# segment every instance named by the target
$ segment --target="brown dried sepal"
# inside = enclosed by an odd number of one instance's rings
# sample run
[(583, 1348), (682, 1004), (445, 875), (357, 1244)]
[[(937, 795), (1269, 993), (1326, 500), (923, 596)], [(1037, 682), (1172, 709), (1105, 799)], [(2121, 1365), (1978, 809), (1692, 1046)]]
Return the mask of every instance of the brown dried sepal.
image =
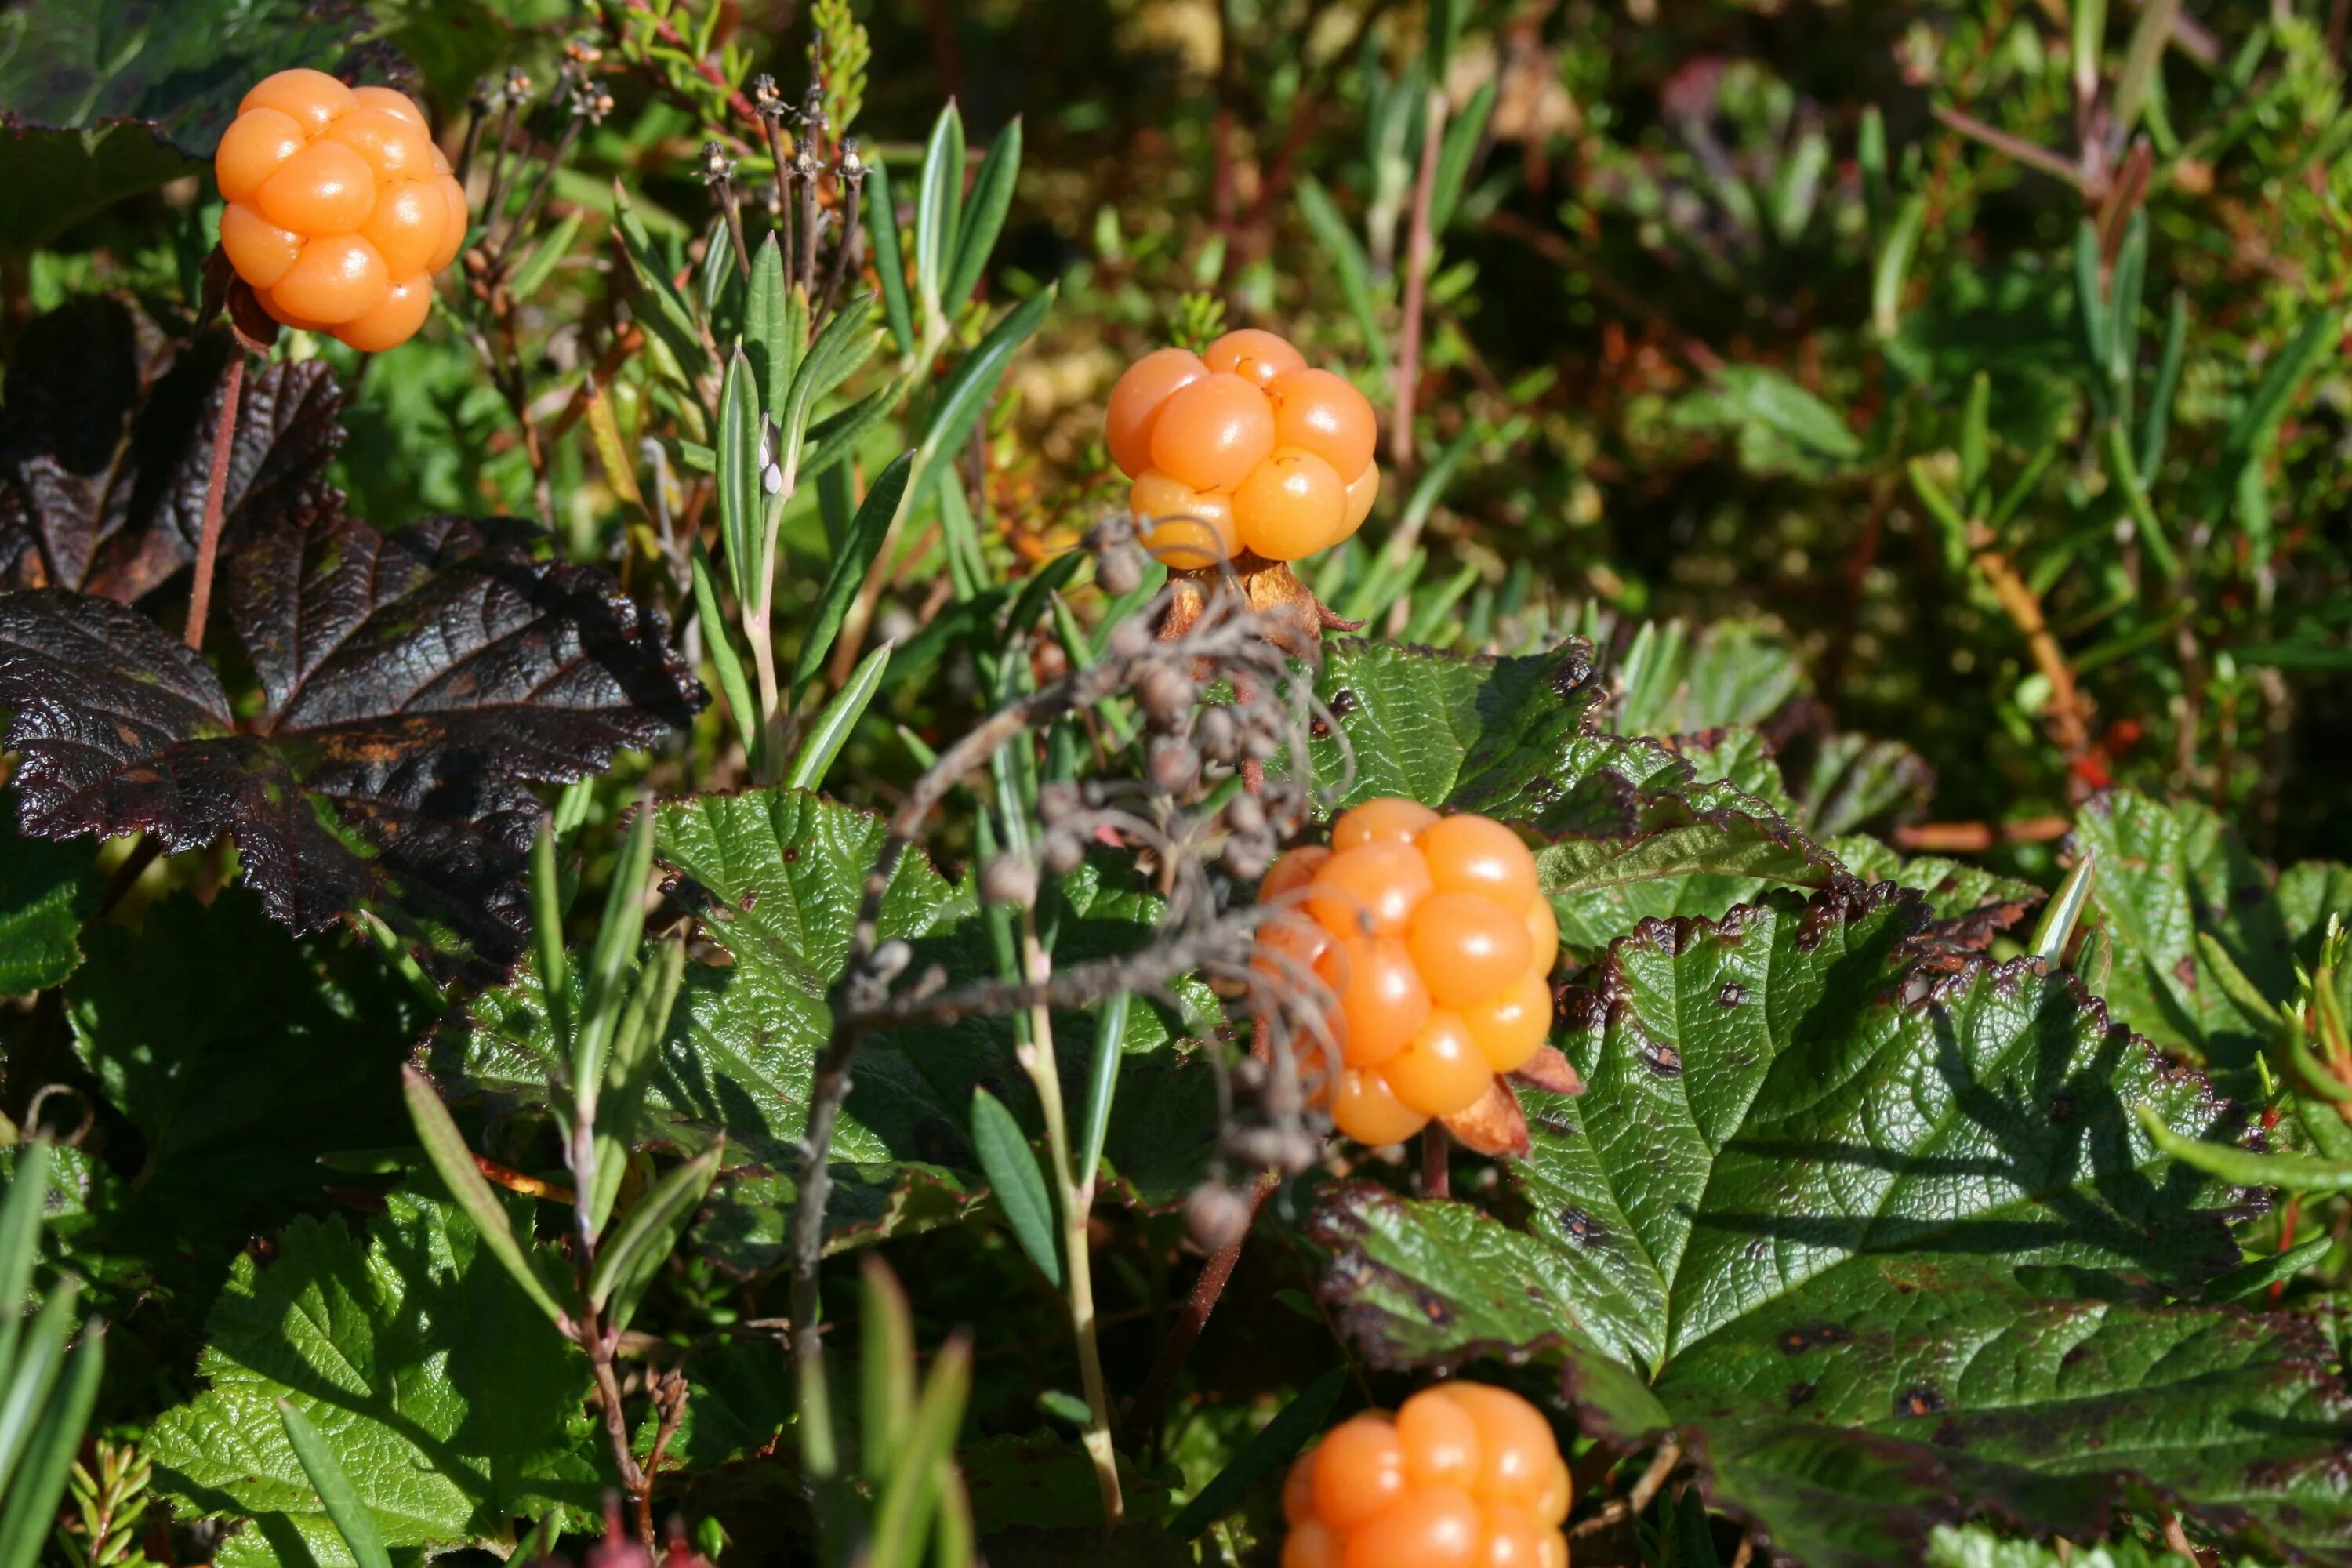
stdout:
[(1199, 619), (1212, 595), (1236, 591), (1266, 624), (1266, 639), (1293, 657), (1308, 658), (1318, 649), (1325, 630), (1355, 631), (1362, 625), (1339, 618), (1293, 574), (1289, 563), (1243, 552), (1223, 568), (1171, 571), (1171, 600), (1157, 632), (1161, 641), (1173, 641), (1184, 636)]
[(1575, 1068), (1557, 1048), (1547, 1046), (1542, 1047), (1509, 1077), (1551, 1092), (1566, 1095), (1581, 1094), (1584, 1087)]
[(1500, 1075), (1491, 1079), (1484, 1096), (1465, 1110), (1439, 1119), (1448, 1134), (1465, 1148), (1490, 1157), (1524, 1157), (1530, 1150), (1529, 1128), (1515, 1094)]

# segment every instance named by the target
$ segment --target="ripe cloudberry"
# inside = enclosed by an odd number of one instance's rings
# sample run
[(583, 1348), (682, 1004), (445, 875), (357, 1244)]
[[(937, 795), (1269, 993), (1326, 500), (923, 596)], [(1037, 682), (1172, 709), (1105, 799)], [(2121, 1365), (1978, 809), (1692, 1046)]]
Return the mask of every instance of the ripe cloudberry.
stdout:
[(418, 107), (404, 94), (384, 87), (351, 88), (320, 71), (297, 68), (273, 74), (248, 91), (215, 153), (215, 179), (226, 203), (220, 226), (221, 249), (271, 317), (288, 326), (328, 332), (362, 352), (382, 352), (403, 342), (421, 326), (431, 306), (433, 275), (449, 263), (461, 247), (469, 219), (465, 197)]
[(1260, 905), (1277, 910), (1260, 927), (1253, 964), (1272, 984), (1292, 989), (1317, 980), (1333, 998), (1327, 1021), (1339, 1060), (1307, 1064), (1307, 1074), (1340, 1131), (1367, 1144), (1392, 1143), (1478, 1102), (1494, 1076), (1523, 1068), (1546, 1043), (1553, 1016), (1549, 976), (1559, 949), (1556, 916), (1540, 892), (1533, 855), (1511, 829), (1477, 815), (1442, 816), (1415, 801), (1387, 797), (1343, 812), (1333, 825), (1329, 846), (1291, 849), (1268, 870), (1258, 889)]
[(1417, 1393), (1394, 1415), (1369, 1412), (1341, 1423), (1295, 1463), (1283, 1491), (1286, 1532), (1281, 1568), (1569, 1568), (1568, 1546), (1560, 1529), (1570, 1502), (1569, 1474), (1549, 1425), (1533, 1405), (1505, 1389), (1453, 1382)]
[(1297, 347), (1269, 331), (1244, 329), (1225, 333), (1198, 355), (1176, 347), (1152, 351), (1129, 367), (1112, 390), (1106, 429), (1113, 460), (1133, 482), (1129, 503), (1147, 548), (1173, 570), (1205, 570), (1244, 551), (1272, 561), (1292, 561), (1330, 547), (1356, 532), (1378, 495), (1377, 423), (1370, 403), (1349, 382), (1328, 371), (1308, 368)]

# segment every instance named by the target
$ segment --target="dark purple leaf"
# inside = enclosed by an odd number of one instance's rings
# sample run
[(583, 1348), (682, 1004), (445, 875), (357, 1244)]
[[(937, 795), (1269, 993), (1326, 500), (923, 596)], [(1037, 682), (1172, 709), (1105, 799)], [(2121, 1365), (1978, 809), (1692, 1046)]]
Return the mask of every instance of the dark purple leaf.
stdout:
[(487, 959), (512, 956), (522, 925), (520, 872), (541, 808), (524, 781), (576, 779), (689, 721), (705, 699), (688, 667), (667, 648), (666, 628), (591, 569), (538, 561), (466, 520), (436, 519), (394, 536), (332, 514), (269, 527), (230, 557), (225, 605), (264, 688), (261, 715), (240, 728), (210, 667), (135, 611), (106, 599), (50, 589), (0, 597), (0, 702), (16, 710), (5, 740), (25, 756), (16, 779), (26, 830), (48, 837), (148, 831), (173, 851), (234, 837), (247, 879), (276, 918), (304, 931), (358, 909), (377, 910), (444, 949), (464, 943)]
[[(0, 576), (9, 587), (70, 587), (129, 602), (142, 598), (179, 573), (193, 559), (199, 532), (227, 347), (225, 336), (213, 332), (190, 342), (169, 338), (121, 299), (91, 297), (31, 322), (7, 374), (7, 404), (0, 415)], [(267, 366), (247, 379), (225, 491), (225, 542), (228, 544), (282, 518), (339, 510), (341, 497), (324, 479), (325, 468), (342, 441), (339, 395), (325, 363)]]

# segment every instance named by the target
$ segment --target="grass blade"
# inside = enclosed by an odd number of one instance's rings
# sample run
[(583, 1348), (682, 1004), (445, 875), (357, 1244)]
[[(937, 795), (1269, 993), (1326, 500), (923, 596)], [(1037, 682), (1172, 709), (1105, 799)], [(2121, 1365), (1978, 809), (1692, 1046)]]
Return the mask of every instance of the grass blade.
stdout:
[(952, 1336), (935, 1360), (887, 1480), (882, 1487), (875, 1512), (876, 1527), (867, 1560), (869, 1568), (908, 1568), (918, 1561), (936, 1502), (942, 1470), (950, 1465), (969, 1391), (971, 1356), (969, 1336), (960, 1332)]
[(363, 1504), (331, 1446), (313, 1423), (286, 1399), (279, 1398), (278, 1405), (283, 1428), (302, 1468), (319, 1497), (323, 1510), (361, 1568), (392, 1568), (389, 1554), (372, 1514)]
[(37, 1258), (47, 1201), (52, 1146), (45, 1137), (34, 1137), (22, 1145), (4, 1207), (0, 1207), (0, 1386), (5, 1386), (13, 1373), (23, 1324), (21, 1308), (29, 1289)]
[(22, 1354), (5, 1390), (0, 1390), (0, 1481), (14, 1473), (19, 1455), (24, 1451), (65, 1361), (65, 1345), (74, 1325), (73, 1315), (79, 1294), (78, 1283), (68, 1277), (50, 1294), (24, 1340)]
[(861, 1467), (867, 1479), (878, 1485), (887, 1479), (893, 1457), (901, 1450), (917, 1403), (914, 1329), (906, 1293), (886, 1264), (869, 1253), (862, 1266), (861, 1426), (860, 1431)]
[(1372, 285), (1370, 261), (1355, 234), (1324, 187), (1309, 176), (1298, 180), (1298, 202), (1302, 216), (1337, 276), (1344, 300), (1382, 377), (1391, 370), (1387, 337), (1380, 320)]
[(5, 1508), (0, 1508), (0, 1568), (35, 1568), (52, 1527), (83, 1434), (95, 1405), (103, 1370), (105, 1326), (95, 1319), (89, 1321), (62, 1384), (49, 1402), (26, 1452), (26, 1463), (9, 1488)]

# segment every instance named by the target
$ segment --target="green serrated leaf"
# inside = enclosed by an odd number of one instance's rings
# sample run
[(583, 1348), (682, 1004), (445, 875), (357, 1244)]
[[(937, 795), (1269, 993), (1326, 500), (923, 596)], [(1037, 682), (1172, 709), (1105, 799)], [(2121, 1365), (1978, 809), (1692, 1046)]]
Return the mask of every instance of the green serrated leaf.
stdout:
[(538, 1309), (457, 1205), (395, 1191), (363, 1242), (338, 1220), (299, 1220), (283, 1233), (268, 1267), (242, 1257), (210, 1320), (208, 1342), (198, 1366), (209, 1390), (156, 1420), (145, 1445), (156, 1467), (156, 1488), (187, 1517), (247, 1517), (237, 1562), (355, 1568), (277, 1413), (282, 1399), (312, 1423), (389, 1548), (436, 1551), (510, 1540), (511, 1521), (561, 1510), (584, 1523), (611, 1483), (599, 1430), (583, 1413), (592, 1381), (584, 1356), (544, 1328)]
[(2165, 1305), (2147, 1287), (2184, 1293), (2237, 1265), (2235, 1191), (2164, 1155), (2126, 1108), (2147, 1104), (2180, 1138), (2226, 1137), (2231, 1114), (2200, 1077), (2110, 1023), (2095, 1001), (2034, 961), (1915, 971), (1906, 953), (1927, 913), (1907, 896), (1823, 894), (1806, 905), (1778, 894), (1717, 925), (1652, 926), (1615, 944), (1593, 985), (1570, 998), (1558, 1042), (1587, 1086), (1575, 1099), (1525, 1089), (1533, 1149), (1504, 1170), (1523, 1229), (1462, 1204), (1408, 1201), (1362, 1183), (1334, 1194), (1310, 1229), (1329, 1256), (1323, 1295), (1373, 1363), (1394, 1371), (1455, 1363), (1487, 1352), (1558, 1361), (1590, 1434), (1634, 1449), (1674, 1429), (1705, 1468), (1709, 1500), (1755, 1527), (1764, 1545), (1821, 1568), (1917, 1561), (1928, 1526), (1983, 1509), (2049, 1534), (2095, 1536), (2112, 1507), (2158, 1492), (2193, 1525), (2249, 1550), (2335, 1555), (2352, 1542), (2352, 1508), (2334, 1477), (2352, 1411), (2312, 1324), (2221, 1307)]
[(99, 886), (89, 846), (28, 837), (19, 833), (12, 817), (0, 821), (0, 996), (19, 996), (58, 984), (81, 963), (80, 930), (97, 902)]
[(2200, 954), (2200, 933), (2218, 942), (2255, 993), (2282, 1006), (2295, 994), (2291, 942), (2268, 873), (2214, 812), (2191, 801), (2168, 805), (2147, 796), (2121, 790), (2093, 798), (2076, 818), (2076, 842), (2099, 861), (2080, 970), (2093, 976), (2119, 1020), (2160, 1045), (2184, 1049), (2223, 1070), (2244, 1071), (2266, 1039)]

